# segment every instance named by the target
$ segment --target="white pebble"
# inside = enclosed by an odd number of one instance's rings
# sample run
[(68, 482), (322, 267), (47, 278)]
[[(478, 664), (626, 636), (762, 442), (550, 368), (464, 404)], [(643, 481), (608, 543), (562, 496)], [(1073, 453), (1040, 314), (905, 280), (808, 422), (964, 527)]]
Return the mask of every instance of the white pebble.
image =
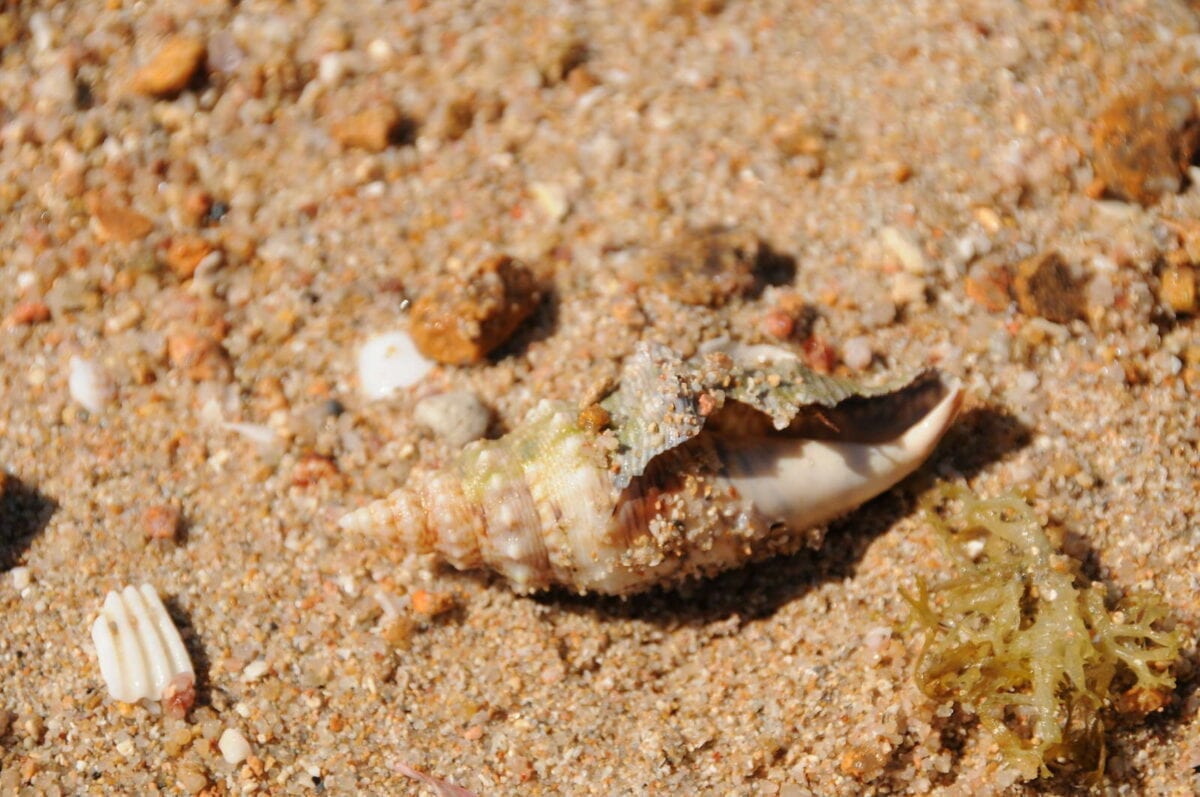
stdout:
[(28, 27), (35, 50), (39, 52), (47, 51), (54, 45), (56, 37), (56, 31), (46, 13), (42, 11), (34, 12), (29, 18)]
[(435, 366), (434, 362), (421, 355), (409, 335), (402, 330), (377, 335), (366, 341), (359, 351), (357, 364), (361, 391), (369, 399), (374, 400), (388, 397), (398, 389), (409, 386), (419, 381)]
[(842, 358), (845, 364), (849, 367), (856, 370), (863, 370), (869, 366), (873, 358), (873, 352), (868, 339), (862, 335), (846, 341), (843, 347)]
[(460, 446), (482, 437), (486, 432), (490, 417), (488, 409), (472, 391), (449, 392), (424, 398), (414, 408), (414, 419), (453, 446)]
[(258, 424), (234, 422), (226, 422), (221, 424), (224, 428), (241, 436), (253, 443), (262, 450), (268, 451), (278, 446), (280, 442), (280, 438), (276, 431), (266, 425)]
[(241, 732), (233, 728), (227, 728), (221, 735), (218, 742), (218, 747), (225, 761), (230, 764), (236, 765), (248, 758), (251, 753), (251, 745)]
[(892, 635), (892, 629), (887, 626), (876, 626), (868, 630), (865, 635), (863, 641), (863, 646), (869, 651), (873, 653), (878, 653), (890, 639)]
[(377, 62), (385, 62), (391, 59), (394, 54), (393, 49), (389, 43), (382, 39), (373, 39), (367, 46), (367, 53), (370, 58)]
[(19, 566), (11, 569), (10, 572), (14, 589), (19, 592), (31, 585), (32, 581), (31, 570), (26, 566)]
[(901, 264), (910, 274), (927, 274), (930, 270), (928, 262), (920, 247), (905, 233), (896, 227), (887, 226), (880, 231), (879, 240), (883, 245)]
[(72, 356), (69, 361), (68, 387), (71, 397), (92, 414), (99, 414), (115, 395), (115, 390), (109, 377), (103, 368), (90, 359)]
[(269, 666), (267, 662), (263, 659), (256, 659), (248, 664), (243, 670), (241, 674), (241, 681), (248, 682), (256, 681), (268, 672)]
[(1029, 392), (1037, 388), (1039, 382), (1039, 378), (1036, 372), (1027, 370), (1020, 373), (1015, 380), (1015, 387), (1020, 392)]
[(333, 86), (340, 84), (350, 69), (350, 62), (344, 53), (334, 52), (321, 56), (318, 63), (318, 78), (324, 85)]
[(924, 280), (920, 277), (910, 273), (901, 272), (893, 275), (890, 297), (895, 305), (902, 305), (919, 304), (924, 302), (926, 286)]
[(141, 699), (158, 700), (188, 688), (194, 683), (194, 669), (180, 636), (153, 587), (143, 584), (139, 589), (129, 585), (119, 593), (113, 590), (107, 594), (102, 611), (93, 624), (92, 636), (98, 655), (100, 670), (111, 697), (119, 701), (132, 703)]
[(983, 553), (986, 544), (984, 538), (975, 538), (964, 543), (963, 547), (968, 556), (973, 560), (977, 560)]
[(535, 201), (546, 216), (552, 221), (560, 221), (565, 217), (570, 208), (564, 188), (558, 184), (542, 182), (534, 182), (530, 184), (529, 189)]

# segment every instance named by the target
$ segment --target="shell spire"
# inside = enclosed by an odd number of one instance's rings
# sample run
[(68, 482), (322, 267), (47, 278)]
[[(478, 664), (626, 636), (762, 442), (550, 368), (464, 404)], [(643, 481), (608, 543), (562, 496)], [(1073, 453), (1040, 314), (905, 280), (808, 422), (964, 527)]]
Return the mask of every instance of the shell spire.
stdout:
[(389, 535), (411, 551), (434, 554), (459, 569), (491, 568), (523, 593), (560, 586), (580, 592), (627, 594), (735, 567), (749, 560), (820, 543), (824, 524), (895, 485), (927, 459), (958, 412), (962, 396), (959, 384), (933, 371), (870, 388), (812, 372), (786, 351), (769, 347), (725, 346), (686, 360), (663, 346), (643, 343), (625, 365), (618, 388), (601, 403), (611, 422), (602, 432), (580, 422), (575, 406), (543, 400), (508, 436), (471, 443), (453, 465), (437, 470), (414, 469), (403, 488), (342, 518), (343, 529)]

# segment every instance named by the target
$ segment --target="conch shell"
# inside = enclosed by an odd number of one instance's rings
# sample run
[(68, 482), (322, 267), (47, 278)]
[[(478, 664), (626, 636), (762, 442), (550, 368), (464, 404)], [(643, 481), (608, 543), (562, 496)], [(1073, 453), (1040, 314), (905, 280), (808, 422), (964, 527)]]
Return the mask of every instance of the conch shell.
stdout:
[[(542, 401), (511, 434), (469, 444), (455, 463), (439, 470), (413, 469), (404, 487), (340, 519), (343, 529), (392, 535), (413, 552), (434, 553), (458, 569), (490, 568), (503, 576), (523, 594), (557, 586), (576, 591), (623, 595), (733, 568), (748, 561), (821, 543), (824, 524), (895, 485), (928, 458), (962, 403), (959, 384), (932, 371), (872, 388), (812, 372), (782, 348), (720, 344), (687, 361), (662, 345), (642, 344), (626, 363), (617, 390), (583, 414), (570, 402)], [(608, 420), (598, 432), (596, 416)]]

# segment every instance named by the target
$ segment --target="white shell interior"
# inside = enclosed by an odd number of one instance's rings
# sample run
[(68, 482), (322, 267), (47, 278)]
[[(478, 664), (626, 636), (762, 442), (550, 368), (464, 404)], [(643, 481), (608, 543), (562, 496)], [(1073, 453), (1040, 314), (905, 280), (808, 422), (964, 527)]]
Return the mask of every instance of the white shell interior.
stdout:
[(931, 453), (955, 417), (962, 399), (961, 385), (952, 381), (941, 401), (921, 419), (897, 438), (888, 442), (871, 444), (810, 440), (769, 439), (748, 445), (741, 441), (727, 447), (727, 465), (732, 483), (765, 515), (777, 518), (800, 530), (826, 523), (890, 488), (918, 468)]

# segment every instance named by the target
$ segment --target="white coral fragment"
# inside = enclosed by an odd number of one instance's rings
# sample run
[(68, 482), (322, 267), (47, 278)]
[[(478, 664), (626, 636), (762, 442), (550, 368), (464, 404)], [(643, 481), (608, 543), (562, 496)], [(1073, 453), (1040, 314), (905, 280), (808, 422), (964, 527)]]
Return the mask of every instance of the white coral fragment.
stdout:
[(185, 713), (191, 702), (190, 696), (195, 677), (192, 663), (178, 631), (153, 587), (144, 584), (139, 589), (129, 585), (120, 592), (112, 591), (107, 594), (102, 610), (92, 626), (92, 638), (97, 651), (101, 672), (112, 699), (131, 703), (143, 699), (166, 702), (168, 710), (182, 708)]

